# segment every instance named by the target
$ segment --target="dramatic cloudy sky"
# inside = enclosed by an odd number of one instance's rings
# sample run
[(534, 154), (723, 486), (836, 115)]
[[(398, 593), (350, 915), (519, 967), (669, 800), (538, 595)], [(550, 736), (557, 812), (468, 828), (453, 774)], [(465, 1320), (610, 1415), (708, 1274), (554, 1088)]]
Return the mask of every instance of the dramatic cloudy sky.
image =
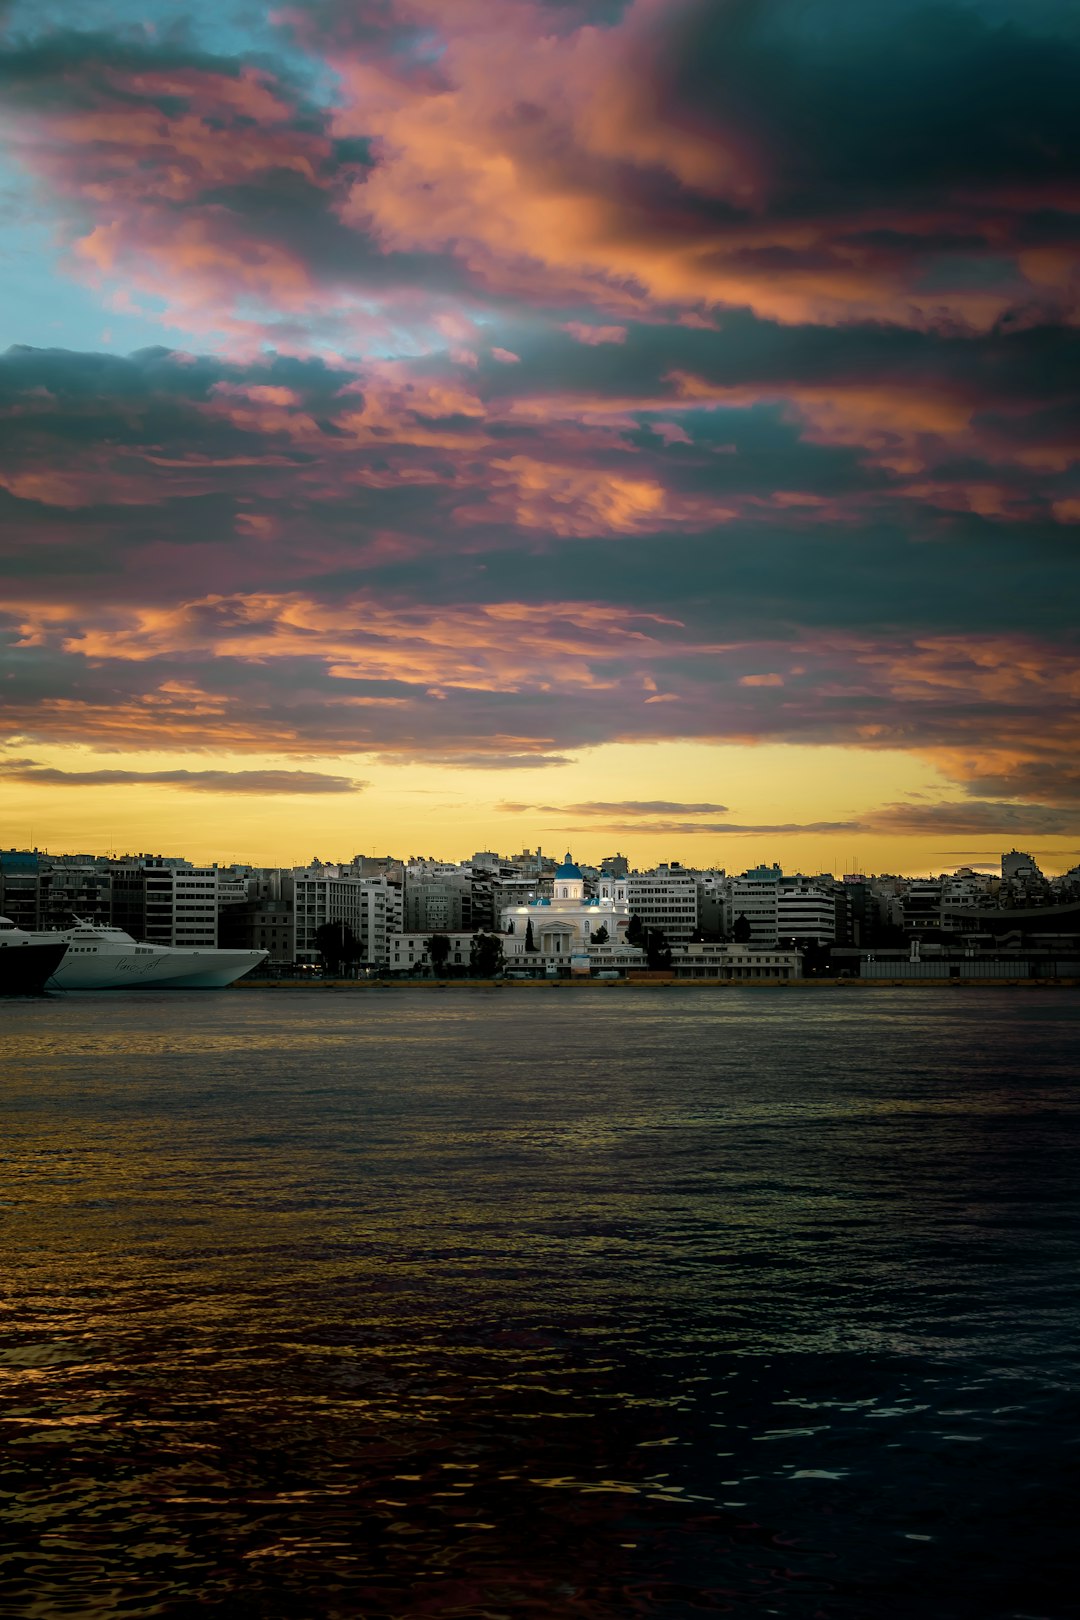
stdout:
[(1080, 9), (1070, 0), (288, 0), (0, 0), (0, 546), (0, 843), (288, 860), (368, 850), (454, 854), (523, 844), (742, 867), (764, 857), (794, 868), (940, 869), (1028, 846), (1056, 870), (1078, 859), (1080, 427)]

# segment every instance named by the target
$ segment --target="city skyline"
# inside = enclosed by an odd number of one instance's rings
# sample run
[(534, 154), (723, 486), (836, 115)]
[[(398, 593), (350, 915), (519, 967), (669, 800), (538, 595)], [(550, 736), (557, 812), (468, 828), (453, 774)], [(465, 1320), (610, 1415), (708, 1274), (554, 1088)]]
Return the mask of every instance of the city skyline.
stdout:
[[(191, 952), (226, 950), (220, 969), (228, 975), (263, 969), (295, 979), (332, 964), (364, 963), (364, 970), (423, 975), (439, 968), (433, 934), (446, 936), (449, 966), (489, 978), (500, 959), (543, 957), (543, 972), (623, 976), (642, 968), (708, 978), (782, 977), (881, 977), (903, 960), (902, 976), (935, 979), (969, 976), (1075, 978), (1080, 964), (1080, 865), (1061, 877), (1047, 877), (1029, 851), (1002, 852), (998, 870), (966, 868), (931, 878), (890, 874), (794, 873), (766, 863), (738, 872), (688, 867), (675, 860), (641, 871), (618, 851), (593, 864), (581, 851), (558, 854), (527, 848), (519, 852), (477, 851), (459, 862), (392, 853), (279, 867), (195, 864), (178, 852), (98, 857), (0, 849), (0, 923), (30, 943), (49, 944), (54, 930), (70, 931), (77, 958), (100, 947), (106, 955), (92, 970), (86, 988), (114, 988), (126, 971), (117, 953), (138, 973), (141, 946)], [(744, 952), (779, 951), (790, 956), (752, 960)], [(163, 959), (154, 969), (154, 984), (171, 968)], [(203, 961), (190, 968), (199, 977), (209, 968)]]
[(266, 13), (239, 0), (83, 0), (0, 0), (1, 191), (7, 206), (0, 280), (0, 550), (0, 843), (91, 851), (185, 845), (195, 858), (283, 865), (350, 848), (621, 847), (639, 867), (672, 857), (700, 867), (937, 872), (991, 862), (1019, 843), (1055, 874), (1080, 860), (1078, 570), (1076, 196), (1080, 22), (1056, 0), (949, 0), (934, 8), (784, 0), (306, 0)]
[(0, 847), (0, 871), (5, 853), (9, 858), (29, 855), (63, 863), (87, 859), (100, 862), (146, 864), (161, 863), (235, 870), (298, 872), (321, 868), (347, 871), (364, 868), (368, 875), (383, 869), (444, 869), (457, 872), (501, 866), (525, 868), (535, 863), (537, 872), (550, 880), (551, 872), (564, 860), (572, 861), (587, 871), (603, 875), (617, 862), (637, 876), (659, 871), (737, 877), (765, 872), (804, 879), (911, 881), (944, 878), (969, 873), (982, 880), (1002, 877), (1010, 857), (1033, 863), (1043, 879), (1075, 878), (1080, 863), (1056, 869), (1039, 850), (1001, 850), (994, 859), (970, 859), (929, 873), (880, 870), (853, 861), (841, 867), (819, 865), (802, 868), (788, 867), (768, 854), (729, 869), (720, 861), (687, 861), (674, 854), (650, 864), (637, 861), (622, 848), (599, 856), (589, 849), (537, 845), (534, 850), (527, 842), (519, 850), (488, 848), (467, 854), (446, 854), (389, 849), (317, 852), (292, 860), (264, 862), (177, 849), (124, 848), (94, 849), (49, 849), (29, 841), (23, 846)]

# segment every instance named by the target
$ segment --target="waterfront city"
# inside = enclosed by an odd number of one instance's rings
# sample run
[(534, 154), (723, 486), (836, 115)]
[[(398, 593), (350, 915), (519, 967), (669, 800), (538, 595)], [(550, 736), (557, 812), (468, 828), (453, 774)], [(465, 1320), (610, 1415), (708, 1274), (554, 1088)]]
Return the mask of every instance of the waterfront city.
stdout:
[(777, 983), (819, 977), (896, 981), (1056, 979), (1080, 977), (1080, 866), (1048, 879), (1031, 854), (1014, 849), (1001, 855), (1000, 870), (965, 867), (935, 877), (786, 872), (774, 862), (737, 872), (691, 867), (674, 860), (638, 871), (619, 853), (593, 862), (549, 855), (538, 848), (508, 856), (481, 850), (464, 860), (362, 855), (289, 867), (197, 864), (179, 855), (98, 856), (11, 849), (0, 852), (0, 912), (20, 930), (68, 929), (76, 919), (123, 929), (136, 940), (186, 950), (227, 949), (267, 953), (255, 978), (461, 978), (649, 980), (658, 979)]

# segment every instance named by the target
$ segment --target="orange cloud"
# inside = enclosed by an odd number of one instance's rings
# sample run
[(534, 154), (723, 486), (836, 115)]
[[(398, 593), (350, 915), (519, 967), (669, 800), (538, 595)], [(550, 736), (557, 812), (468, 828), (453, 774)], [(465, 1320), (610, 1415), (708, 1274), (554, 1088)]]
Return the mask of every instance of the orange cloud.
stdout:
[[(1077, 320), (1080, 292), (1071, 226), (1078, 190), (1067, 168), (1075, 133), (1060, 102), (1067, 70), (1045, 71), (1052, 43), (1018, 28), (1029, 71), (1010, 119), (985, 101), (1010, 46), (970, 7), (950, 30), (930, 16), (918, 22), (951, 93), (946, 107), (891, 9), (826, 44), (800, 21), (798, 9), (709, 4), (706, 0), (630, 0), (616, 19), (583, 7), (513, 0), (474, 6), (440, 0), (385, 0), (377, 8), (327, 3), (273, 14), (319, 75), (337, 75), (335, 106), (305, 101), (292, 79), (268, 66), (190, 56), (166, 43), (109, 50), (91, 35), (59, 61), (52, 95), (40, 95), (41, 64), (30, 54), (8, 97), (8, 144), (68, 207), (76, 263), (168, 303), (168, 319), (254, 347), (270, 326), (299, 343), (329, 324), (346, 337), (412, 320), (428, 333), (491, 291), (571, 316), (559, 324), (584, 345), (624, 342), (626, 317), (714, 326), (713, 310), (736, 307), (785, 324), (887, 323), (934, 332), (989, 332), (1001, 321)], [(454, 340), (462, 363), (476, 362), (475, 329)]]
[[(408, 687), (468, 688), (499, 691), (537, 684), (554, 691), (607, 685), (592, 667), (610, 661), (667, 656), (674, 649), (651, 634), (650, 626), (679, 627), (656, 614), (627, 612), (593, 603), (498, 603), (483, 607), (398, 610), (363, 596), (335, 606), (302, 595), (250, 595), (210, 596), (167, 608), (144, 607), (108, 615), (109, 622), (61, 635), (62, 650), (88, 660), (143, 662), (179, 654), (260, 663), (296, 657), (318, 659), (338, 679), (399, 682)], [(32, 604), (24, 608), (23, 645), (38, 645), (54, 633), (60, 617), (78, 618), (77, 608), (38, 610)]]
[(651, 533), (662, 527), (704, 528), (734, 517), (734, 509), (707, 497), (688, 497), (669, 491), (652, 479), (588, 468), (559, 465), (522, 455), (505, 459), (493, 458), (489, 465), (489, 495), (482, 504), (460, 506), (455, 514), (459, 522), (471, 523), (509, 519), (520, 527), (538, 529), (565, 537), (601, 534)]
[(610, 343), (625, 343), (627, 336), (627, 327), (618, 325), (595, 325), (572, 321), (562, 323), (562, 329), (582, 343), (591, 346), (597, 346)]

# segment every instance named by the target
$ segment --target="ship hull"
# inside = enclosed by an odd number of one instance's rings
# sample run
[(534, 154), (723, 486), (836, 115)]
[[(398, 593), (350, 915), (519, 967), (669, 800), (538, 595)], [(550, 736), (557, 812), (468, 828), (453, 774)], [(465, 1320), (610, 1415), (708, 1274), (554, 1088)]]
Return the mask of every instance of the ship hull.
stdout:
[(17, 996), (41, 994), (60, 965), (67, 950), (67, 942), (42, 944), (37, 942), (6, 941), (0, 940), (0, 996)]
[(225, 988), (266, 959), (265, 951), (232, 951), (212, 949), (191, 951), (160, 947), (147, 949), (143, 947), (127, 951), (71, 952), (50, 981), (50, 988), (72, 991), (154, 988), (161, 989), (202, 989)]

